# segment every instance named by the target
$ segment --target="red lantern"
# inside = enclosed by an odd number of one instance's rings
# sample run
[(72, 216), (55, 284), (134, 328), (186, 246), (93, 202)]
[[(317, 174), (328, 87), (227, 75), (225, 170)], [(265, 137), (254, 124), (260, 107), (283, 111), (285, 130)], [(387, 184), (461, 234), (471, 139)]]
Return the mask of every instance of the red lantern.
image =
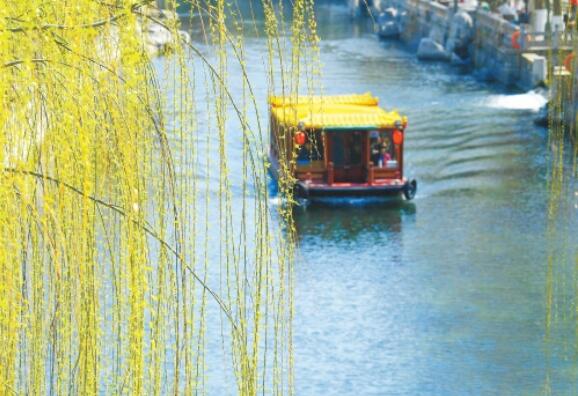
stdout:
[(574, 53), (572, 52), (566, 56), (563, 63), (567, 71), (572, 72), (573, 66), (574, 57)]
[(304, 132), (300, 131), (298, 131), (294, 136), (294, 140), (296, 144), (300, 146), (305, 144), (307, 140), (307, 136)]
[(403, 133), (399, 130), (395, 129), (393, 132), (393, 141), (395, 145), (401, 145), (403, 142)]

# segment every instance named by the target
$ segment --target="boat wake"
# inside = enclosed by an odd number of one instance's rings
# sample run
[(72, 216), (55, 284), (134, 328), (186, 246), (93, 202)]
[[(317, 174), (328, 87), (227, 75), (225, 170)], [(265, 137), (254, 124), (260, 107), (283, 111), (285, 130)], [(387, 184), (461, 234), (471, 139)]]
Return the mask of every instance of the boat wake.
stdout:
[(546, 105), (547, 101), (546, 97), (537, 91), (530, 91), (524, 94), (502, 95), (493, 95), (488, 98), (486, 102), (486, 105), (491, 108), (507, 109), (512, 110), (524, 110), (538, 112), (542, 107)]

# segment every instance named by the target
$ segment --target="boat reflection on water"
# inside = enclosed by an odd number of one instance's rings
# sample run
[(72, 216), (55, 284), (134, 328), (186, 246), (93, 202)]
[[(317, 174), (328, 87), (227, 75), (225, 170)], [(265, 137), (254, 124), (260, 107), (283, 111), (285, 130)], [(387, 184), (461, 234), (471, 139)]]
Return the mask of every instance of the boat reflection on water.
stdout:
[(416, 205), (412, 202), (396, 199), (385, 201), (352, 200), (325, 202), (321, 205), (315, 202), (294, 208), (294, 217), (298, 241), (296, 250), (295, 273), (295, 355), (299, 357), (299, 364), (296, 369), (296, 377), (302, 378), (314, 370), (318, 373), (310, 379), (298, 382), (296, 394), (349, 395), (362, 388), (361, 394), (385, 394), (381, 391), (389, 384), (389, 373), (401, 368), (404, 372), (419, 371), (419, 366), (404, 357), (404, 345), (414, 346), (416, 337), (414, 318), (405, 312), (412, 306), (414, 295), (406, 292), (421, 278), (415, 276), (413, 264), (408, 256), (411, 243), (407, 238), (416, 227)]
[[(407, 221), (413, 222), (416, 214), (416, 207), (414, 203), (393, 198), (371, 199), (347, 199), (329, 198), (323, 201), (304, 202), (294, 209), (294, 217), (298, 238), (302, 242), (308, 238), (321, 238), (335, 241), (352, 240), (364, 235), (397, 234), (401, 232), (403, 223)], [(344, 212), (349, 212), (346, 216)]]

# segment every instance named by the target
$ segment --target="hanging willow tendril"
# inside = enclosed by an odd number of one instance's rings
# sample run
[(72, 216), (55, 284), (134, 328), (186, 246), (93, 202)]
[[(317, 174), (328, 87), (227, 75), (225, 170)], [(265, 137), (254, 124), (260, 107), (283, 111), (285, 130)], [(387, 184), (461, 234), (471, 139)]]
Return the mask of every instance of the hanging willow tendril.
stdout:
[[(216, 0), (181, 0), (191, 10), (188, 20), (173, 17), (177, 1), (164, 1), (168, 13), (155, 9), (155, 0), (77, 0), (73, 2), (38, 0), (18, 1), (0, 0), (0, 261), (0, 394), (128, 394), (132, 395), (209, 394), (212, 389), (242, 395), (293, 394), (293, 348), (292, 343), (294, 230), (289, 172), (280, 179), (282, 206), (270, 205), (266, 159), (265, 96), (259, 98), (247, 67), (250, 63), (244, 43), (246, 19), (239, 4)], [(262, 0), (266, 24), (262, 32), (255, 21), (252, 29), (261, 35), (268, 50), (263, 59), (269, 94), (297, 96), (300, 90), (319, 91), (320, 64), (312, 0), (296, 0), (292, 4)], [(150, 32), (160, 32), (168, 38), (160, 58), (150, 57)], [(191, 40), (179, 30), (187, 23), (200, 33)]]
[[(550, 44), (548, 49), (549, 81), (551, 96), (548, 105), (548, 180), (547, 225), (546, 229), (547, 249), (545, 296), (545, 343), (546, 377), (544, 381), (543, 395), (557, 394), (557, 389), (571, 389), (564, 386), (571, 384), (575, 387), (578, 381), (578, 313), (576, 309), (578, 298), (578, 251), (575, 238), (571, 231), (570, 222), (576, 218), (578, 187), (576, 183), (578, 151), (578, 121), (576, 110), (576, 56), (570, 71), (564, 65), (568, 52), (556, 43), (554, 36), (559, 33), (548, 32), (546, 41)], [(573, 361), (572, 369), (563, 375), (552, 367), (554, 361)], [(574, 32), (569, 31), (564, 34), (572, 35), (571, 45), (574, 54), (578, 53), (578, 35)], [(556, 15), (561, 15), (561, 1), (555, 0), (553, 4), (553, 10)], [(567, 14), (571, 15), (572, 11), (568, 5)], [(571, 24), (566, 29), (576, 29)]]

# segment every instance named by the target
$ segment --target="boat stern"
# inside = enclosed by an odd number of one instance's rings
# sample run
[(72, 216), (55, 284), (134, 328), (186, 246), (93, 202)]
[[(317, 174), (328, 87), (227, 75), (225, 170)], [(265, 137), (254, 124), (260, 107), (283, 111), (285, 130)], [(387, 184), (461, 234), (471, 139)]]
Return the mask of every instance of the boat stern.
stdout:
[(373, 183), (314, 183), (307, 181), (297, 181), (295, 194), (296, 192), (297, 197), (308, 199), (313, 199), (317, 197), (358, 197), (394, 196), (402, 194), (409, 200), (413, 199), (417, 190), (417, 182), (413, 180), (404, 179), (392, 179), (380, 180)]

